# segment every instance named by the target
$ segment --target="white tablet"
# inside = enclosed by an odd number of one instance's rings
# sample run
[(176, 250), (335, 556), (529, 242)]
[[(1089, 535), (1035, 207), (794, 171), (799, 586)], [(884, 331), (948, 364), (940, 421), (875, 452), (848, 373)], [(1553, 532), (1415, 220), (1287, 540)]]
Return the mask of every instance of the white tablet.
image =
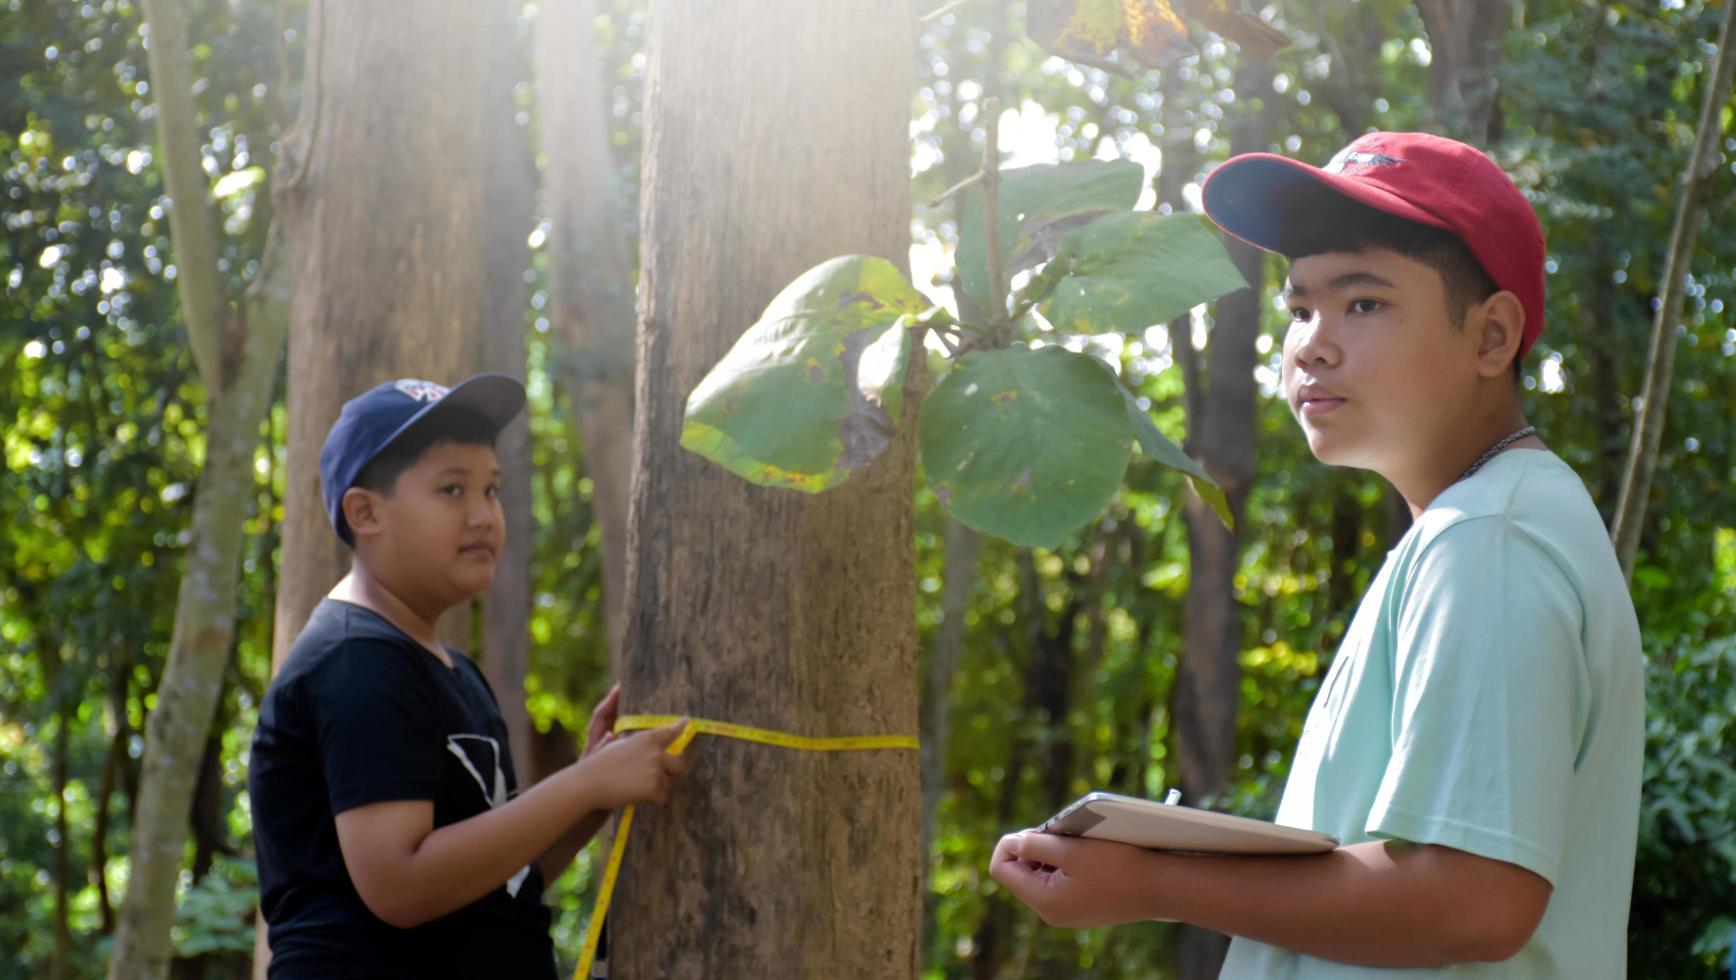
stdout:
[(1041, 825), (1042, 832), (1120, 842), (1151, 849), (1213, 854), (1258, 855), (1289, 855), (1322, 853), (1334, 849), (1339, 841), (1325, 834), (1253, 819), (1103, 792), (1090, 792)]

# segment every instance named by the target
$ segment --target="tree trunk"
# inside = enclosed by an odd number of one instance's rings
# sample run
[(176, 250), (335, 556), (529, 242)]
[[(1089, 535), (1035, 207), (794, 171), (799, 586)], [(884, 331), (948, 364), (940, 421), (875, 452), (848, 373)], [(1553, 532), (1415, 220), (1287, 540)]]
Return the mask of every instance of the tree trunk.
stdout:
[(146, 727), (146, 744), (130, 853), (130, 877), (109, 969), (109, 977), (164, 977), (172, 951), (170, 931), (198, 760), (209, 732), (231, 646), (244, 519), (253, 488), (253, 461), (283, 339), (285, 282), (275, 226), (270, 231), (258, 275), (237, 314), (224, 298), (214, 232), (215, 220), (198, 157), (184, 10), (178, 0), (147, 0), (146, 13), (152, 40), (149, 51), (165, 179), (173, 210), (171, 222), (183, 318), (206, 391), (206, 456), (193, 502), (189, 550), (182, 573), (170, 651)]
[(976, 584), (981, 535), (949, 517), (946, 522), (942, 599), (943, 619), (935, 639), (926, 688), (926, 702), (923, 707), (921, 763), (922, 807), (921, 841), (925, 873), (932, 845), (936, 811), (945, 787), (946, 750), (950, 732), (949, 702), (953, 679), (962, 657), (967, 616)]
[[(298, 173), (280, 212), (288, 222), (297, 257), (288, 360), (286, 479), (280, 579), (276, 607), (274, 668), (286, 654), (314, 606), (348, 569), (350, 555), (334, 534), (323, 509), (317, 459), (326, 435), (345, 401), (382, 381), (411, 376), (449, 385), (479, 368), (484, 295), (485, 145), (475, 137), (484, 124), (488, 63), (476, 50), (476, 40), (488, 37), (499, 2), (417, 0), (389, 5), (321, 2), (310, 8), (301, 118), (288, 143)], [(457, 609), (441, 625), (457, 646), (468, 646), (467, 610)]]
[(1493, 69), (1501, 57), (1500, 42), (1510, 21), (1511, 0), (1417, 0), (1416, 8), (1426, 27), (1430, 44), (1429, 86), (1430, 100), (1446, 129), (1453, 135), (1484, 148), (1499, 134), (1498, 85)]
[(634, 275), (624, 232), (624, 207), (605, 114), (606, 97), (593, 0), (539, 6), (536, 31), (537, 85), (545, 194), (550, 216), (551, 324), (560, 346), (556, 367), (570, 383), (577, 413), (586, 470), (592, 482), (592, 509), (599, 524), (603, 555), (603, 595), (611, 658), (620, 657), (625, 593), (627, 525), (632, 456), (633, 343), (635, 323)]
[[(476, 372), (481, 363), (483, 304), (506, 293), (485, 290), (489, 150), (478, 137), (488, 106), (489, 60), (476, 52), (476, 39), (492, 37), (506, 0), (411, 0), (393, 5), (319, 2), (309, 12), (301, 116), (285, 144), (293, 169), (279, 209), (298, 248), (287, 374), (286, 474), (280, 576), (275, 610), (273, 669), (278, 668), (317, 602), (348, 569), (350, 555), (333, 533), (323, 509), (318, 464), (319, 450), (344, 401), (387, 379), (414, 377), (450, 384)], [(455, 645), (468, 646), (468, 610), (460, 607), (444, 617), (441, 630)], [(262, 933), (254, 976), (262, 977), (269, 958)]]
[[(651, 7), (646, 119), (642, 257), (644, 309), (639, 327), (635, 467), (629, 529), (623, 690), (631, 711), (675, 712), (812, 735), (907, 734), (917, 731), (912, 477), (916, 390), (909, 390), (897, 438), (878, 461), (841, 487), (816, 497), (751, 485), (678, 447), (685, 396), (784, 284), (813, 264), (841, 253), (866, 252), (904, 263), (908, 246), (908, 120), (914, 52), (914, 11), (901, 0), (818, 5), (797, 0), (668, 1)], [(899, 749), (815, 754), (705, 737), (693, 746), (692, 773), (667, 806), (642, 811), (611, 917), (611, 971), (618, 977), (914, 977), (920, 913), (919, 774), (917, 754)]]
[(1654, 317), (1647, 363), (1648, 367), (1612, 533), (1617, 555), (1624, 574), (1631, 579), (1664, 426), (1678, 334), (1693, 255), (1702, 217), (1699, 201), (1719, 167), (1722, 113), (1731, 93), (1736, 64), (1730, 48), (1736, 41), (1736, 3), (1725, 10), (1715, 55), (1704, 76), (1707, 85), (1692, 152), (1682, 177), (1682, 189), (1661, 281), (1664, 289)]
[[(1229, 530), (1191, 489), (1182, 508), (1188, 532), (1190, 570), (1183, 655), (1178, 666), (1172, 711), (1179, 737), (1177, 763), (1184, 799), (1196, 806), (1223, 791), (1235, 765), (1242, 629), (1234, 582), (1240, 554), (1240, 532)], [(1231, 255), (1251, 287), (1222, 298), (1216, 305), (1202, 395), (1190, 399), (1200, 414), (1189, 419), (1190, 446), (1196, 448), (1202, 463), (1223, 488), (1239, 527), (1255, 475), (1257, 393), (1254, 375), (1262, 305), (1263, 261), (1260, 252), (1226, 237)], [(1180, 966), (1182, 980), (1216, 977), (1228, 942), (1217, 933), (1189, 926), (1183, 933)], [(1232, 154), (1264, 149), (1270, 109), (1237, 124), (1232, 136)], [(1241, 71), (1235, 88), (1245, 92), (1266, 91), (1273, 71), (1268, 62), (1252, 61)]]
[(71, 694), (63, 691), (59, 696), (63, 702), (56, 713), (56, 733), (53, 745), (53, 772), (55, 807), (54, 894), (53, 942), (49, 975), (56, 980), (63, 980), (70, 976), (71, 935), (70, 920), (71, 863), (70, 858), (70, 827), (67, 815), (68, 800), (70, 723), (73, 713), (70, 707)]
[[(527, 371), (526, 324), (528, 297), (525, 275), (531, 264), (527, 237), (533, 227), (537, 177), (526, 128), (517, 123), (514, 88), (527, 80), (528, 47), (519, 31), (514, 6), (497, 3), (486, 8), (490, 16), (485, 52), (488, 64), (482, 125), (490, 162), (484, 170), (484, 264), (481, 369), (525, 380)], [(532, 449), (528, 409), (501, 433), (496, 448), (503, 477), (500, 496), (507, 527), (506, 542), (497, 562), (494, 580), (483, 601), (482, 669), (496, 698), (509, 736), (510, 750), (520, 788), (530, 785), (531, 727), (526, 705), (525, 678), (529, 663), (534, 521), (532, 511)]]

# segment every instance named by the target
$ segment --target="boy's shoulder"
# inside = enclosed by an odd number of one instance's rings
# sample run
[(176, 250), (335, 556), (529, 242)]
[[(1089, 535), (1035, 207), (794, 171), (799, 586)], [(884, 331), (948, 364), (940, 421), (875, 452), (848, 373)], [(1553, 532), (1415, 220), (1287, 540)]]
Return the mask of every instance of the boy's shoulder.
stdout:
[(1396, 550), (1399, 595), (1429, 590), (1443, 578), (1460, 582), (1490, 577), (1537, 600), (1547, 597), (1582, 609), (1608, 603), (1633, 608), (1605, 524), (1582, 480), (1563, 460), (1547, 450), (1515, 450), (1497, 457), (1475, 476), (1449, 488), (1421, 514)]
[(277, 691), (298, 693), (330, 683), (353, 683), (357, 672), (393, 671), (405, 667), (414, 667), (425, 654), (416, 643), (377, 614), (363, 607), (327, 597), (319, 603), (294, 641), (272, 686)]
[(1520, 449), (1497, 456), (1477, 474), (1448, 488), (1418, 516), (1405, 544), (1415, 556), (1442, 547), (1472, 547), (1493, 535), (1513, 534), (1552, 551), (1562, 548), (1577, 548), (1589, 543), (1608, 551), (1608, 536), (1591, 497), (1577, 474), (1552, 451)]

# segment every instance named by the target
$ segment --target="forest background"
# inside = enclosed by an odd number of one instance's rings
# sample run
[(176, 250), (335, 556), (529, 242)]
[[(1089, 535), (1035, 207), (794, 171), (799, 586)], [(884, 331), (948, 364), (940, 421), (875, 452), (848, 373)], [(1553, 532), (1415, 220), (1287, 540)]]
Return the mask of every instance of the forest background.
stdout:
[[(314, 369), (267, 282), (276, 209), (306, 206), (274, 150), (306, 116), (307, 4), (187, 0), (186, 51), (197, 190), (215, 209), (209, 264), (212, 306), (244, 311), (215, 334), (188, 325), (154, 79), (139, 2), (0, 3), (0, 274), (0, 427), (6, 464), (0, 503), (0, 977), (99, 977), (109, 967), (142, 819), (187, 838), (170, 938), (175, 976), (247, 976), (256, 939), (245, 755), (277, 648), (296, 377)], [(1226, 532), (1174, 474), (1138, 460), (1104, 514), (1054, 548), (1020, 548), (957, 525), (926, 487), (914, 497), (914, 610), (922, 708), (923, 977), (1198, 975), (1187, 931), (1166, 924), (1074, 932), (1046, 929), (1000, 894), (984, 872), (992, 841), (1091, 788), (1159, 796), (1170, 784), (1229, 812), (1271, 815), (1304, 714), (1355, 603), (1406, 519), (1382, 480), (1315, 464), (1274, 388), (1284, 313), (1271, 301), (1280, 263), (1235, 252), (1256, 287), (1135, 335), (1105, 334), (1083, 344), (1137, 389), (1160, 426), (1211, 469), (1241, 519)], [(1291, 40), (1268, 61), (1200, 27), (1157, 68), (1122, 74), (1055, 58), (1029, 39), (1023, 2), (938, 3), (914, 11), (908, 133), (909, 268), (917, 288), (949, 303), (961, 197), (935, 199), (979, 168), (992, 98), (1002, 166), (1129, 158), (1146, 168), (1141, 208), (1196, 210), (1202, 175), (1233, 152), (1268, 149), (1319, 163), (1367, 128), (1446, 131), (1486, 146), (1539, 208), (1548, 238), (1548, 328), (1524, 366), (1526, 412), (1613, 520), (1634, 433), (1672, 230), (1725, 10), (1712, 2), (1288, 0), (1265, 13)], [(482, 354), (450, 367), (523, 372), (532, 394), (528, 425), (505, 444), (524, 462), (521, 574), (454, 630), (525, 697), (506, 706), (522, 768), (541, 773), (569, 756), (621, 644), (633, 319), (647, 94), (647, 3), (579, 0), (564, 5), (499, 2), (489, 31), (391, 47), (400, 5), (361, 5), (358, 36), (403, 60), (407, 99), (345, 137), (355, 173), (417, 175), (433, 156), (471, 176), (469, 197), (430, 205), (418, 220), (477, 232), (479, 269), (493, 270)], [(1645, 786), (1629, 941), (1632, 976), (1703, 977), (1728, 972), (1736, 917), (1736, 358), (1736, 147), (1729, 105), (1717, 101), (1716, 168), (1704, 184), (1662, 438), (1631, 575), (1649, 666)], [(192, 786), (191, 823), (160, 818), (141, 801), (147, 726), (174, 640), (201, 468), (213, 454), (207, 408), (234, 403), (237, 371), (262, 401), (258, 445), (245, 451), (236, 606), (202, 758), (179, 761)], [(599, 876), (594, 848), (551, 890), (557, 947), (569, 971)], [(824, 163), (759, 157), (797, 144), (748, 138), (727, 149), (751, 166), (797, 169)], [(462, 62), (483, 91), (464, 118), (436, 89)], [(354, 380), (402, 375), (390, 345), (354, 351)], [(288, 360), (245, 350), (287, 320)], [(438, 255), (399, 280), (374, 289), (413, 295)], [(408, 326), (400, 345), (440, 343)]]

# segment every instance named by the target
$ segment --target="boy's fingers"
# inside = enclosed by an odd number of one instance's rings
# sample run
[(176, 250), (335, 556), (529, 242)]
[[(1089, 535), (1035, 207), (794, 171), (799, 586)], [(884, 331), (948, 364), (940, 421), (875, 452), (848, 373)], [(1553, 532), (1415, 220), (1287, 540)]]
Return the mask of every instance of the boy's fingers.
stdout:
[(660, 748), (667, 748), (681, 733), (689, 723), (690, 719), (685, 716), (673, 724), (662, 728), (652, 730), (647, 733), (648, 737)]
[(1020, 833), (1017, 837), (1021, 838), (1017, 845), (1017, 857), (1022, 861), (1050, 866), (1059, 866), (1064, 862), (1072, 849), (1072, 842), (1058, 835), (1041, 833)]
[(670, 776), (679, 776), (685, 773), (687, 765), (686, 757), (671, 754), (664, 752), (661, 758), (663, 771)]
[(618, 708), (620, 696), (620, 688), (616, 683), (594, 709), (589, 726), (589, 737), (594, 740), (600, 738), (603, 734), (611, 732), (618, 717)]

